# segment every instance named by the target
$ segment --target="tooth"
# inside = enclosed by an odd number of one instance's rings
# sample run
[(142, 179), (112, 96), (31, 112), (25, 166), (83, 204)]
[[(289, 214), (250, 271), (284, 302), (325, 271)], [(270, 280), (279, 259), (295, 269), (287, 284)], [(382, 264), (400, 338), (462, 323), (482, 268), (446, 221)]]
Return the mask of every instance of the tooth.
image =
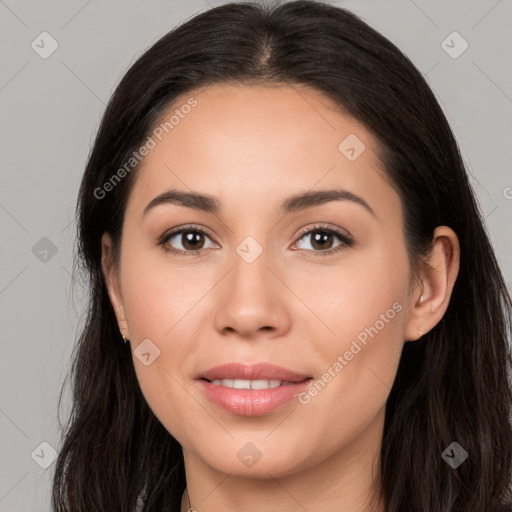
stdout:
[(251, 382), (251, 389), (265, 389), (269, 387), (269, 385), (268, 380), (254, 380), (252, 381)]
[(294, 382), (286, 381), (282, 381), (275, 379), (268, 379), (270, 380), (262, 379), (255, 380), (237, 379), (215, 379), (210, 382), (215, 385), (220, 385), (231, 388), (238, 389), (264, 389), (273, 388), (281, 386), (290, 385)]
[(240, 379), (235, 379), (233, 383), (233, 387), (236, 389), (250, 389), (251, 387), (251, 382), (250, 380)]

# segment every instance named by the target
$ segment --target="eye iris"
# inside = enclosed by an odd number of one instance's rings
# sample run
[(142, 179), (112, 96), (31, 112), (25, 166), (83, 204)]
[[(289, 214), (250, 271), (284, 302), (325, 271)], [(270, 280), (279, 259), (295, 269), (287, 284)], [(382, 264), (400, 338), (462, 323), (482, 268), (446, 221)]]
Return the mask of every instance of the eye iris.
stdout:
[(324, 249), (326, 248), (325, 243), (328, 239), (332, 242), (331, 238), (332, 240), (333, 235), (324, 231), (316, 231), (314, 235), (312, 235), (312, 246), (314, 247), (318, 244), (320, 245), (319, 246), (315, 248)]
[[(193, 250), (197, 250), (202, 241), (204, 244), (204, 238), (203, 234), (196, 231), (183, 231), (182, 234), (182, 240), (186, 240), (183, 244), (184, 248)], [(191, 246), (187, 247), (187, 244), (191, 244)]]

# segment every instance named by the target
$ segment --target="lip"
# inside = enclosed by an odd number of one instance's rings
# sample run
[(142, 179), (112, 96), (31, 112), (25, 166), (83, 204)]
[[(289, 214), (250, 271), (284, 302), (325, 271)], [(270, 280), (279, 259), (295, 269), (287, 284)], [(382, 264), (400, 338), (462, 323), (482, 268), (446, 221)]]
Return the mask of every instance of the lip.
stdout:
[[(249, 366), (237, 363), (230, 363), (214, 367), (200, 374), (197, 378), (198, 385), (208, 398), (226, 411), (243, 416), (253, 416), (262, 415), (270, 412), (293, 399), (308, 386), (312, 377), (298, 373), (286, 368), (267, 363), (262, 363)], [(215, 379), (276, 380), (287, 381), (291, 383), (277, 387), (259, 390), (247, 389), (237, 389), (215, 384), (209, 381)]]
[(310, 377), (304, 374), (300, 374), (289, 369), (269, 363), (260, 363), (252, 365), (247, 365), (233, 362), (213, 367), (198, 375), (196, 379), (206, 379), (211, 381), (215, 379), (245, 379), (250, 380), (267, 379), (271, 379), (294, 382), (300, 382)]

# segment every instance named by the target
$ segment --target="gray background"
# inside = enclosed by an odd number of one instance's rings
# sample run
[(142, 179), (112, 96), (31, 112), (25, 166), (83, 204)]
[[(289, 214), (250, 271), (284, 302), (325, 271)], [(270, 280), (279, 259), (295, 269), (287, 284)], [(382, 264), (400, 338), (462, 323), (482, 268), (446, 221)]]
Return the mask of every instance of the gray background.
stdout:
[[(73, 295), (70, 276), (75, 229), (74, 214), (76, 196), (84, 165), (106, 103), (122, 75), (139, 54), (178, 23), (221, 2), (201, 0), (175, 1), (124, 1), (73, 0), (65, 2), (0, 0), (0, 41), (2, 64), (0, 73), (1, 143), (0, 221), (2, 238), (0, 249), (0, 310), (2, 326), (0, 381), (0, 512), (49, 511), (49, 491), (53, 468), (51, 451), (43, 441), (58, 449), (60, 439), (57, 420), (57, 399), (69, 362), (84, 303), (84, 290), (78, 285)], [(350, 8), (401, 48), (427, 77), (455, 132), (509, 288), (512, 281), (512, 129), (511, 0), (450, 1), (404, 0), (330, 2)], [(31, 46), (33, 41), (48, 50), (50, 40), (37, 37), (46, 30), (58, 43), (57, 51), (44, 60)], [(455, 30), (470, 44), (458, 58), (453, 58), (444, 50), (459, 53), (463, 41), (447, 38)], [(69, 388), (60, 415), (65, 420), (69, 411)]]

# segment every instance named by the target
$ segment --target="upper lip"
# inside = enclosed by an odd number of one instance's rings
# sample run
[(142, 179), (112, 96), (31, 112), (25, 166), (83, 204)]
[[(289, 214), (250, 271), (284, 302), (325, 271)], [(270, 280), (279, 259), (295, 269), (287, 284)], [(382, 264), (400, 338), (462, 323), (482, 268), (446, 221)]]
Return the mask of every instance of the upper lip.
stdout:
[(210, 368), (198, 375), (197, 379), (206, 379), (211, 381), (217, 379), (233, 379), (256, 380), (276, 380), (294, 382), (300, 382), (310, 377), (309, 376), (295, 372), (289, 369), (269, 363), (261, 363), (250, 365), (233, 362)]

